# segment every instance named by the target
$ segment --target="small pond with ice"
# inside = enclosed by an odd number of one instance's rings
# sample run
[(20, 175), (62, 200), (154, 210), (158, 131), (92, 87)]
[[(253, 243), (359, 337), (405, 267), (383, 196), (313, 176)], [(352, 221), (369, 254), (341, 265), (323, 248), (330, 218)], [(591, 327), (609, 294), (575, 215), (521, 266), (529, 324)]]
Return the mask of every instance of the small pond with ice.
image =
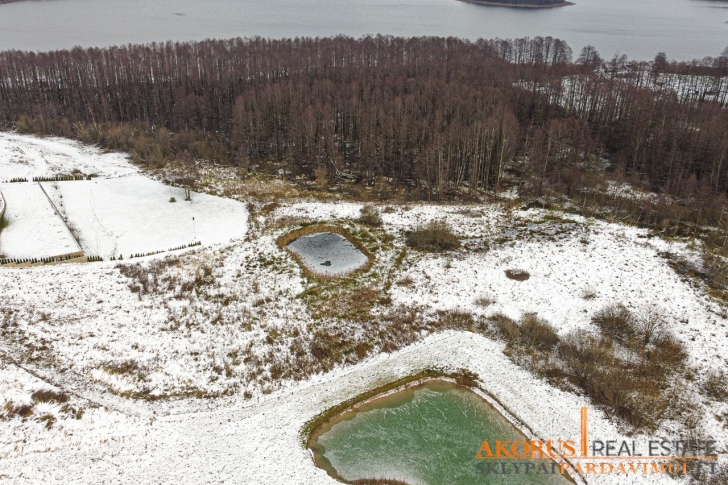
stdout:
[(332, 476), (350, 481), (383, 478), (403, 482), (409, 485), (573, 485), (574, 481), (565, 475), (561, 475), (559, 465), (549, 459), (526, 458), (517, 460), (492, 460), (475, 458), (484, 440), (489, 440), (494, 448), (496, 440), (513, 443), (525, 443), (527, 438), (487, 402), (470, 390), (449, 382), (435, 380), (381, 397), (340, 414), (314, 432), (309, 442), (316, 464)]
[(326, 275), (339, 276), (360, 269), (368, 263), (368, 257), (345, 237), (331, 232), (321, 232), (313, 234), (302, 236), (288, 244), (288, 248), (298, 256), (303, 264), (314, 273)]

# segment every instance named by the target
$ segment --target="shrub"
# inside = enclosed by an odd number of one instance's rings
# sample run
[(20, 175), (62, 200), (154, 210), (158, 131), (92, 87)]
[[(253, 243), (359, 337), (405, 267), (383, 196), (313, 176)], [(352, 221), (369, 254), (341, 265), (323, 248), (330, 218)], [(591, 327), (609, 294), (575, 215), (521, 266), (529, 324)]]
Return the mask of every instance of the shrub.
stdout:
[(530, 273), (524, 270), (520, 269), (506, 269), (505, 272), (507, 278), (518, 281), (524, 281), (530, 279)]
[(406, 244), (413, 248), (423, 251), (439, 252), (456, 249), (460, 247), (460, 240), (452, 233), (450, 228), (443, 221), (433, 221), (424, 227), (421, 227), (408, 233), (406, 239)]
[(687, 358), (687, 354), (682, 343), (677, 340), (674, 336), (666, 332), (661, 332), (650, 344), (644, 347), (640, 345), (640, 339), (636, 340), (633, 350), (642, 354), (642, 367), (641, 372), (647, 377), (653, 377), (660, 379), (672, 372), (683, 372)]
[[(633, 358), (615, 347), (613, 339), (608, 335), (594, 335), (579, 333), (568, 336), (558, 347), (558, 355), (561, 360), (563, 373), (570, 383), (580, 388), (597, 404), (614, 413), (636, 429), (656, 429), (660, 421), (673, 412), (680, 413), (680, 392), (674, 392), (674, 386), (678, 384), (675, 371), (679, 364), (684, 361), (685, 354), (681, 345), (668, 336), (662, 336), (653, 343), (650, 350), (644, 351), (642, 363), (635, 363)], [(639, 342), (635, 338), (631, 342)]]
[(525, 314), (519, 322), (520, 338), (520, 344), (543, 351), (549, 351), (555, 347), (559, 342), (559, 338), (553, 327), (544, 320), (539, 318), (534, 314)]
[(38, 390), (32, 393), (31, 397), (35, 403), (43, 402), (46, 403), (48, 402), (65, 403), (69, 401), (69, 397), (68, 394), (62, 392), (58, 392), (48, 389), (41, 389), (43, 390)]
[(496, 313), (489, 318), (492, 323), (497, 334), (509, 343), (514, 343), (518, 341), (520, 330), (516, 322), (502, 313)]
[(176, 202), (176, 198), (175, 197), (171, 197), (169, 200), (170, 203), (172, 203)]
[(15, 416), (26, 418), (33, 414), (33, 406), (29, 404), (15, 404), (11, 402), (6, 402), (4, 407), (6, 412), (6, 417), (11, 418)]
[(469, 330), (473, 328), (475, 323), (472, 314), (466, 311), (459, 309), (453, 309), (451, 310), (438, 312), (439, 319), (434, 323), (436, 327), (448, 329)]
[(370, 226), (377, 227), (382, 225), (382, 220), (377, 208), (373, 206), (368, 205), (361, 208), (361, 214), (359, 218), (359, 222)]
[(525, 315), (517, 322), (502, 314), (496, 314), (490, 317), (495, 326), (497, 333), (511, 345), (517, 347), (521, 350), (527, 350), (532, 349), (544, 352), (552, 350), (559, 342), (559, 338), (552, 326), (548, 324), (545, 320), (538, 318), (536, 314), (529, 313)]
[(705, 394), (712, 399), (718, 401), (728, 401), (728, 375), (722, 371), (711, 371), (706, 376), (706, 378), (702, 385), (702, 389)]
[(609, 336), (618, 342), (625, 343), (636, 335), (634, 318), (627, 308), (620, 304), (612, 304), (600, 310), (593, 316), (592, 321), (605, 334)]

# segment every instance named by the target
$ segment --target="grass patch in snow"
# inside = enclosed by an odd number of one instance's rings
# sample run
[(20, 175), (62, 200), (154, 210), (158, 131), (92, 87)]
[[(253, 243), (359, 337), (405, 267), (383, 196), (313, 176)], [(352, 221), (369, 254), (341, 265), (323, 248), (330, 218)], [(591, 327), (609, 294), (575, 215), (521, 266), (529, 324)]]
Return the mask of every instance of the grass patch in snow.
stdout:
[(442, 252), (457, 249), (461, 246), (460, 240), (452, 231), (450, 227), (443, 221), (432, 221), (426, 225), (418, 227), (414, 230), (407, 233), (406, 238), (406, 242), (408, 246), (421, 251), (434, 252)]
[(728, 258), (720, 254), (719, 250), (710, 250), (704, 247), (700, 264), (670, 252), (664, 252), (660, 254), (665, 258), (672, 269), (687, 280), (704, 285), (707, 294), (725, 306), (728, 305)]

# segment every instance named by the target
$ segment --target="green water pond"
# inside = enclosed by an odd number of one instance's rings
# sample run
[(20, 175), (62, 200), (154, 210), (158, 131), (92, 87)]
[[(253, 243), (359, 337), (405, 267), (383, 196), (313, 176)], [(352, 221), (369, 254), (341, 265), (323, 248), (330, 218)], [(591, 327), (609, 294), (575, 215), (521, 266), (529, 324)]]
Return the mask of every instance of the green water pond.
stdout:
[(433, 380), (366, 403), (356, 409), (343, 413), (323, 426), (313, 434), (309, 443), (317, 465), (344, 482), (366, 479), (382, 479), (397, 480), (411, 485), (532, 484), (573, 484), (570, 479), (553, 471), (551, 460), (518, 460), (522, 464), (531, 461), (535, 466), (529, 474), (523, 474), (523, 464), (517, 475), (512, 462), (506, 465), (507, 474), (502, 474), (503, 468), (485, 468), (485, 461), (474, 458), (484, 440), (523, 440), (527, 438), (486, 401), (468, 389), (446, 381)]

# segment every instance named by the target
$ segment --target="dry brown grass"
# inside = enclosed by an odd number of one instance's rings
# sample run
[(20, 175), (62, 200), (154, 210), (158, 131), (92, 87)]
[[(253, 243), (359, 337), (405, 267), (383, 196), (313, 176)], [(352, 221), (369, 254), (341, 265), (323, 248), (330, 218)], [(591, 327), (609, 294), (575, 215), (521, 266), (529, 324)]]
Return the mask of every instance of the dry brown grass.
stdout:
[(27, 418), (33, 414), (33, 405), (25, 404), (16, 404), (11, 402), (7, 402), (4, 407), (5, 411), (5, 416), (8, 418), (16, 417)]
[(722, 371), (717, 371), (713, 370), (707, 374), (702, 385), (702, 391), (711, 399), (724, 402), (728, 401), (728, 375)]
[[(133, 293), (146, 294), (166, 294), (170, 292), (176, 292), (177, 296), (186, 295), (197, 289), (212, 285), (215, 281), (212, 265), (208, 262), (201, 263), (193, 260), (186, 260), (186, 264), (177, 256), (168, 256), (160, 259), (155, 259), (141, 263), (122, 263), (115, 265), (121, 274), (130, 279), (128, 286)], [(170, 271), (176, 268), (184, 269), (183, 272)]]
[(420, 227), (408, 233), (406, 237), (406, 242), (408, 246), (421, 251), (436, 252), (442, 252), (457, 249), (461, 246), (459, 238), (453, 233), (448, 225), (442, 221), (432, 221), (424, 227)]
[(65, 403), (69, 401), (70, 398), (68, 394), (61, 392), (57, 392), (53, 390), (47, 389), (41, 389), (43, 390), (38, 390), (32, 393), (31, 397), (34, 403), (45, 402)]
[(382, 225), (382, 220), (379, 212), (375, 206), (368, 205), (361, 208), (361, 214), (359, 218), (360, 223), (374, 227), (378, 227)]
[[(561, 339), (549, 324), (532, 314), (525, 314), (520, 321), (515, 321), (502, 314), (495, 314), (489, 318), (493, 334), (507, 342), (504, 352), (516, 363), (546, 378), (553, 384), (566, 390), (582, 392), (610, 415), (616, 416), (625, 424), (635, 429), (655, 430), (663, 419), (683, 419), (687, 412), (684, 388), (687, 355), (681, 343), (662, 328), (663, 317), (656, 312), (634, 315), (621, 305), (612, 305), (597, 313), (593, 322), (601, 329), (601, 333), (576, 332)], [(711, 380), (709, 387), (722, 381), (720, 376)]]

